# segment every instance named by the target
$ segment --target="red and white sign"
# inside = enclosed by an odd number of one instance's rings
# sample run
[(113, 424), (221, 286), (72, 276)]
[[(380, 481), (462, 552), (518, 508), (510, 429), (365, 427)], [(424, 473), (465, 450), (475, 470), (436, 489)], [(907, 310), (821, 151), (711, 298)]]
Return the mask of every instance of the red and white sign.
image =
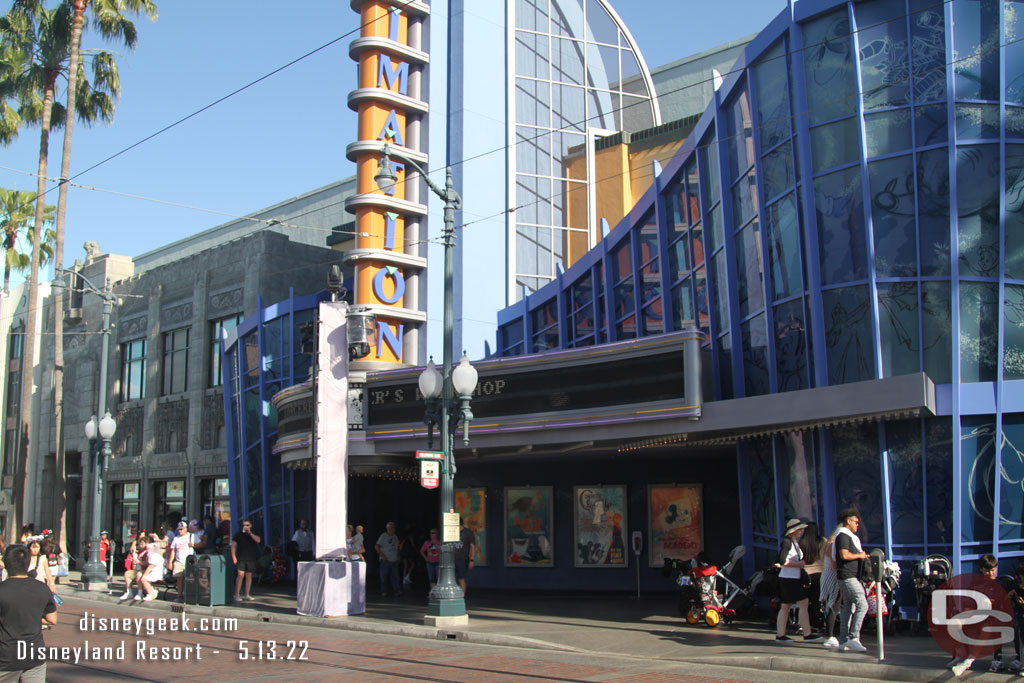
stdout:
[(423, 460), (444, 460), (444, 452), (440, 451), (416, 451), (415, 455), (416, 459)]
[(1013, 610), (1010, 598), (998, 582), (978, 574), (961, 574), (954, 577), (933, 591), (928, 616), (929, 629), (936, 642), (952, 656), (978, 658), (990, 655), (1003, 645), (1013, 641)]
[(421, 460), (421, 485), (425, 488), (430, 489), (437, 488), (439, 484), (440, 465), (438, 461), (434, 460)]

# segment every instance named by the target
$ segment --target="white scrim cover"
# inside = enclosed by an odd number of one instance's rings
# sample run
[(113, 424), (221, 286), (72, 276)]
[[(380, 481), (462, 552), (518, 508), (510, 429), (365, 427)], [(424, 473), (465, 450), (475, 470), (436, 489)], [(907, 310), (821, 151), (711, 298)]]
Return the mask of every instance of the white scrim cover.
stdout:
[(320, 302), (319, 313), (316, 395), (316, 479), (317, 495), (316, 500), (315, 557), (344, 559), (346, 555), (347, 491), (347, 445), (348, 353), (346, 322), (347, 304), (340, 302)]

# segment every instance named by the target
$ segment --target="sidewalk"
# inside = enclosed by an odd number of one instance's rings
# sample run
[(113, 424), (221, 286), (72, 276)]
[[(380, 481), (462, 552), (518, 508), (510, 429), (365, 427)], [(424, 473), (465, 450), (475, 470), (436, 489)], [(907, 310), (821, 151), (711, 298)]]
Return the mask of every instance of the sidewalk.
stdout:
[[(422, 625), (428, 597), (424, 588), (407, 591), (405, 597), (383, 598), (368, 594), (366, 615), (326, 619), (299, 616), (295, 612), (294, 586), (255, 586), (253, 602), (217, 607), (187, 606), (190, 614), (210, 614), (238, 619), (322, 627), (515, 647), (597, 653), (814, 674), (902, 681), (929, 681), (953, 678), (943, 666), (950, 657), (927, 635), (898, 634), (885, 640), (885, 662), (878, 663), (874, 626), (865, 625), (862, 641), (868, 648), (867, 654), (837, 653), (817, 644), (778, 644), (764, 620), (708, 628), (702, 624), (690, 626), (678, 615), (672, 593), (640, 597), (621, 595), (470, 590), (466, 605), (471, 619), (466, 627), (439, 629)], [(115, 595), (90, 593), (79, 590), (79, 575), (75, 571), (58, 588), (62, 596), (116, 605), (124, 585), (117, 578)], [(182, 610), (182, 605), (161, 600), (144, 603), (120, 603), (125, 609)], [(979, 660), (976, 675), (987, 669), (987, 661)]]

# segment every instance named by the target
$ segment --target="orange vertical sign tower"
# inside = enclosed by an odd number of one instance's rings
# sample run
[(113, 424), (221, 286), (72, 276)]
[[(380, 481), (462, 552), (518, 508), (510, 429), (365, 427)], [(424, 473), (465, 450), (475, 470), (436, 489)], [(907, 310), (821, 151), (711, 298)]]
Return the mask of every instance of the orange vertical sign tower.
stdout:
[[(425, 100), (428, 54), (420, 48), (428, 32), (429, 5), (417, 0), (352, 0), (351, 7), (361, 15), (361, 35), (350, 44), (350, 55), (358, 64), (358, 84), (348, 97), (349, 107), (358, 113), (358, 140), (348, 145), (345, 153), (357, 166), (357, 194), (346, 201), (346, 209), (356, 216), (356, 246), (345, 257), (355, 265), (355, 305), (369, 307), (377, 316), (376, 346), (361, 360), (400, 364), (417, 363), (421, 329), (426, 317), (420, 293), (425, 267), (425, 219), (427, 208), (420, 195), (421, 182), (409, 182), (402, 158), (410, 158), (426, 168), (426, 116), (429, 108)], [(392, 165), (398, 179), (393, 192), (385, 193), (377, 188), (374, 179), (379, 167), (385, 142), (393, 149)]]

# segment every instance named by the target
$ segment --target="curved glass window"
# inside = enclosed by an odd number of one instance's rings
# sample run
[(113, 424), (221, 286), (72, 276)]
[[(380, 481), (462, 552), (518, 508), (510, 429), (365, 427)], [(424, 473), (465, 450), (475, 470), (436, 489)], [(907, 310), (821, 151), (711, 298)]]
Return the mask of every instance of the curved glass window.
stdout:
[(918, 288), (916, 282), (897, 282), (878, 286), (878, 301), (880, 341), (882, 361), (882, 373), (884, 377), (915, 373), (920, 371), (918, 321)]
[[(595, 180), (588, 177), (589, 162), (594, 154), (592, 140), (617, 131), (638, 131), (661, 123), (651, 77), (641, 56), (634, 52), (635, 42), (605, 0), (516, 0), (514, 25), (509, 27), (515, 83), (514, 120), (509, 124), (517, 142), (516, 152), (508, 159), (517, 189), (517, 210), (507, 229), (515, 236), (514, 287), (508, 299), (519, 299), (523, 287), (533, 292), (555, 278), (559, 264), (566, 269), (599, 238), (599, 226), (589, 223), (602, 217), (591, 211), (584, 184)], [(595, 131), (588, 145), (586, 131)]]
[(818, 229), (822, 284), (838, 283), (865, 279), (867, 275), (867, 260), (863, 213), (863, 201), (860, 168), (852, 168), (820, 177), (814, 181), (815, 210)]
[(969, 282), (960, 282), (960, 364), (961, 382), (990, 382), (996, 380), (996, 363), (998, 356), (998, 312), (999, 306), (998, 287), (997, 283)]
[(1024, 280), (1024, 146), (1007, 144), (1006, 148), (1004, 201), (1005, 205), (1005, 242), (1003, 251), (1005, 274), (1007, 278)]
[(954, 0), (952, 6), (954, 31), (953, 36), (954, 54), (955, 94), (957, 99), (980, 100), (999, 100), (1000, 70), (1000, 14), (1002, 2), (998, 0)]
[(878, 276), (911, 277), (917, 275), (917, 245), (915, 223), (914, 173), (913, 159), (910, 155), (871, 163), (868, 167), (872, 223), (875, 253), (875, 268)]
[(871, 323), (871, 311), (867, 286), (856, 286), (822, 291), (822, 303), (824, 311), (826, 352), (828, 367), (828, 385), (834, 385), (865, 380), (874, 379), (874, 359)]
[(782, 392), (809, 388), (807, 359), (808, 355), (808, 340), (803, 303), (801, 298), (777, 306), (774, 310), (775, 335), (774, 340), (776, 360), (777, 391)]
[(998, 277), (999, 269), (1000, 162), (999, 145), (980, 145), (957, 148), (958, 243), (960, 276)]
[(812, 125), (855, 113), (857, 96), (852, 58), (852, 47), (847, 10), (845, 6), (838, 10), (803, 25), (804, 51), (804, 62), (807, 92), (807, 112)]
[(903, 3), (886, 0), (873, 0), (855, 5), (858, 34), (863, 103), (866, 110), (910, 104), (909, 59), (906, 17)]

